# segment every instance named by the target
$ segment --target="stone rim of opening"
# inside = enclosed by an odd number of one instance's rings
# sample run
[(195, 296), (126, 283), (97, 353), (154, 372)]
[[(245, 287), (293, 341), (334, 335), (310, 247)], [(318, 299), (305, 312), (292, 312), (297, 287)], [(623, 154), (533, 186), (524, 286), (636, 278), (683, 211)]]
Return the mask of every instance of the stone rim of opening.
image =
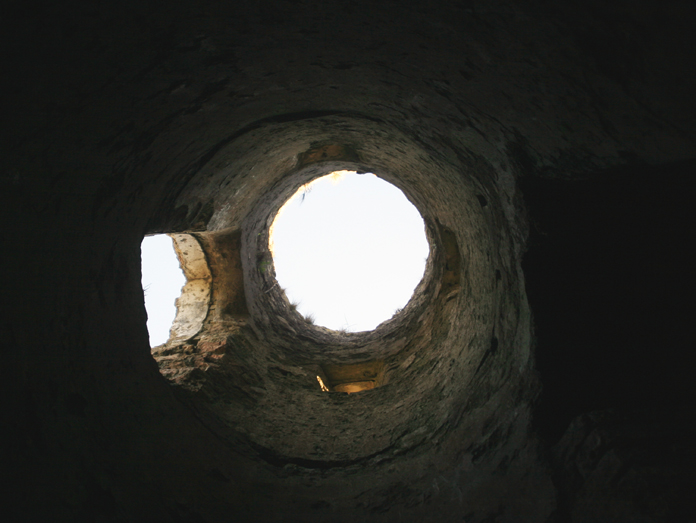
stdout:
[[(418, 206), (398, 177), (390, 173), (385, 174), (376, 169), (350, 161), (328, 162), (307, 166), (290, 173), (268, 193), (264, 195), (265, 211), (261, 216), (257, 214), (243, 224), (243, 256), (245, 285), (252, 323), (256, 323), (261, 332), (271, 328), (288, 345), (301, 352), (306, 359), (318, 363), (325, 362), (328, 354), (338, 354), (352, 362), (386, 357), (401, 350), (393, 347), (388, 351), (379, 351), (380, 340), (396, 331), (409, 330), (411, 321), (423, 316), (431, 301), (437, 296), (440, 277), (444, 270), (444, 250), (440, 244), (437, 222), (426, 212)], [(399, 189), (416, 208), (424, 222), (429, 251), (423, 275), (406, 305), (400, 311), (381, 323), (374, 330), (345, 333), (305, 322), (299, 313), (293, 313), (280, 290), (280, 285), (275, 277), (273, 258), (268, 245), (270, 227), (280, 207), (303, 185), (312, 180), (340, 170), (375, 173), (379, 177)], [(311, 350), (305, 353), (296, 343), (298, 338), (309, 340), (309, 345), (325, 347), (322, 351)]]

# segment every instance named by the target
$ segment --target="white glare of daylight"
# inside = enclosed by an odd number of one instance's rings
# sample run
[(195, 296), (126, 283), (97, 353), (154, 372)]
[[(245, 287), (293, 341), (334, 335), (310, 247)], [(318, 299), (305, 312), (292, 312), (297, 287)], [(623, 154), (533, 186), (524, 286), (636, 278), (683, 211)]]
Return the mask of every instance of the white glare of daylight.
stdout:
[(279, 211), (271, 228), (269, 245), (273, 254), (277, 279), (291, 303), (297, 303), (297, 310), (305, 316), (312, 315), (316, 324), (333, 329), (354, 332), (372, 330), (408, 303), (415, 288), (422, 278), (429, 249), (423, 220), (418, 211), (398, 188), (372, 174), (360, 175), (351, 171), (343, 171), (317, 179), (301, 188)]
[(176, 314), (175, 300), (181, 295), (181, 290), (186, 280), (175, 253), (172, 239), (166, 235), (156, 235), (145, 237), (142, 242), (141, 247), (142, 284), (145, 297), (145, 307), (148, 315), (147, 326), (150, 338), (150, 346), (154, 347), (166, 342), (169, 337), (169, 332)]

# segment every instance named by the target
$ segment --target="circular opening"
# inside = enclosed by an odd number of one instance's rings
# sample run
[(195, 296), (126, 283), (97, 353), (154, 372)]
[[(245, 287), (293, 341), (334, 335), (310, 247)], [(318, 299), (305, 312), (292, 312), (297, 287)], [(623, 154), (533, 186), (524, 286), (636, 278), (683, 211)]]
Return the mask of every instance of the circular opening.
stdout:
[(141, 252), (142, 284), (147, 314), (147, 325), (151, 348), (164, 343), (169, 339), (171, 327), (177, 312), (175, 303), (181, 292), (186, 280), (174, 249), (172, 238), (165, 234), (145, 237), (141, 244)]
[(300, 188), (279, 210), (269, 231), (269, 248), (273, 256), (277, 280), (292, 306), (310, 322), (338, 331), (355, 332), (372, 330), (404, 307), (409, 301), (424, 272), (429, 250), (424, 221), (416, 208), (397, 187), (370, 173), (359, 174), (353, 171), (338, 171), (316, 179)]

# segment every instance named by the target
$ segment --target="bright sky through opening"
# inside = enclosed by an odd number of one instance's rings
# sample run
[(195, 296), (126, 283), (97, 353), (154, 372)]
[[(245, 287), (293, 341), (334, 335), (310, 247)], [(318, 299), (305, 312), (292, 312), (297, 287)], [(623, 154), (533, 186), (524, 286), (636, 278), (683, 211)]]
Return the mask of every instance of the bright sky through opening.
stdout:
[(281, 208), (271, 228), (270, 245), (273, 254), (277, 280), (290, 301), (298, 304), (297, 309), (303, 315), (313, 315), (316, 324), (336, 330), (355, 332), (372, 330), (408, 303), (415, 288), (422, 278), (429, 249), (423, 220), (418, 211), (398, 188), (373, 174), (360, 175), (351, 171), (342, 171), (315, 180), (302, 188)]
[(169, 337), (169, 332), (176, 314), (175, 300), (181, 295), (181, 290), (186, 281), (175, 253), (172, 239), (166, 235), (155, 235), (144, 238), (141, 247), (142, 284), (145, 296), (145, 307), (148, 315), (147, 326), (150, 338), (150, 346), (153, 347), (165, 343)]

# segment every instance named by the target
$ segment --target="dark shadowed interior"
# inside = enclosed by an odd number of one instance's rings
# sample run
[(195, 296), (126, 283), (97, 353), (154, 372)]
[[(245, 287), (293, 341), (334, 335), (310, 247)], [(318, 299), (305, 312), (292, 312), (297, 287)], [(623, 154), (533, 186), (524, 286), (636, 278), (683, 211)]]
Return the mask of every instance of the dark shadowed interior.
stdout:
[[(403, 3), (263, 0), (246, 2), (165, 2), (57, 3), (40, 7), (13, 0), (2, 17), (6, 37), (0, 180), (5, 236), (0, 333), (3, 349), (3, 520), (106, 522), (696, 522), (695, 346), (692, 337), (696, 151), (696, 10), (693, 2), (519, 0)], [(423, 216), (430, 248), (424, 277), (405, 309), (370, 332), (339, 332), (310, 324), (291, 306), (277, 282), (267, 235), (276, 211), (299, 187), (320, 176), (342, 169), (374, 173), (402, 190)], [(145, 234), (171, 234), (187, 280), (169, 342), (150, 349), (140, 279), (140, 244)]]

